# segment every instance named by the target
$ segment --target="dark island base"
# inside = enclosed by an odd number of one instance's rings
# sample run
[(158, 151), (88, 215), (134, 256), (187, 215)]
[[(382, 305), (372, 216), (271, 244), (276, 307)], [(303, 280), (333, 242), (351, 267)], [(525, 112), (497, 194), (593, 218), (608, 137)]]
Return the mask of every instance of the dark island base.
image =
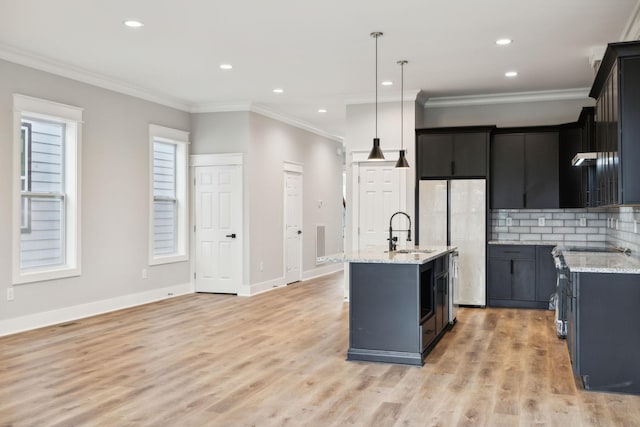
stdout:
[(350, 348), (347, 353), (347, 361), (361, 361), (374, 362), (389, 363), (410, 365), (419, 366), (423, 366), (423, 356), (419, 353), (412, 353), (389, 351), (365, 349), (360, 349)]

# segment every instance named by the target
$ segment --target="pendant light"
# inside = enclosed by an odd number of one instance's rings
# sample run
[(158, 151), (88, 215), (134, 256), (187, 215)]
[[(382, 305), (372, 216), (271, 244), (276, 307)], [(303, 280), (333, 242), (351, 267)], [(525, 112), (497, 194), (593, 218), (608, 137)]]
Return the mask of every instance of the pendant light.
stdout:
[(373, 146), (371, 151), (368, 157), (368, 160), (377, 161), (381, 161), (385, 160), (383, 153), (380, 147), (380, 141), (377, 134), (378, 126), (378, 38), (384, 34), (381, 32), (372, 32), (370, 35), (376, 40), (375, 57), (375, 125), (375, 137), (373, 140)]
[(405, 169), (410, 167), (405, 155), (405, 152), (403, 144), (403, 97), (404, 93), (403, 88), (404, 65), (409, 62), (405, 60), (401, 60), (396, 62), (401, 66), (401, 94), (400, 98), (401, 108), (400, 110), (401, 114), (401, 148), (399, 154), (399, 158), (395, 166), (397, 168), (401, 168)]

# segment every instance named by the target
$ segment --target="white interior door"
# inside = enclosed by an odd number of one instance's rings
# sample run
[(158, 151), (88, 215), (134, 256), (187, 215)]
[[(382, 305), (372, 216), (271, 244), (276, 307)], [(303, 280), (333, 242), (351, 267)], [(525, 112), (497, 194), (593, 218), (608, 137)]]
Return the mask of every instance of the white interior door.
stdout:
[(284, 220), (285, 230), (285, 276), (287, 284), (301, 280), (302, 264), (302, 174), (286, 171), (284, 177), (285, 189), (285, 207), (284, 212), (285, 216)]
[(389, 222), (391, 215), (401, 209), (400, 194), (400, 175), (393, 163), (379, 163), (360, 166), (359, 185), (359, 223), (355, 226), (359, 226), (359, 249), (370, 247), (387, 245)]
[(242, 216), (242, 166), (232, 165), (228, 166), (195, 166), (195, 292), (232, 293), (236, 294), (240, 288), (242, 275)]

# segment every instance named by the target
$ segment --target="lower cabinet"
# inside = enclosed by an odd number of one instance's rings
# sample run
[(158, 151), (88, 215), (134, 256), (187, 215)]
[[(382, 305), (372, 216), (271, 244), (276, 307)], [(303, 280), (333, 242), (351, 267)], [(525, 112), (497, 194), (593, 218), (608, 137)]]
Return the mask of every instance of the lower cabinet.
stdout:
[(488, 261), (488, 306), (500, 307), (548, 308), (549, 299), (555, 288), (555, 268), (551, 254), (552, 246), (500, 245), (490, 245)]
[(640, 323), (640, 311), (638, 307), (640, 296), (637, 274), (589, 273), (572, 273), (570, 285), (567, 290), (567, 298), (569, 302), (567, 343), (574, 374), (580, 378), (585, 389), (608, 392), (640, 394), (640, 335), (637, 328)]

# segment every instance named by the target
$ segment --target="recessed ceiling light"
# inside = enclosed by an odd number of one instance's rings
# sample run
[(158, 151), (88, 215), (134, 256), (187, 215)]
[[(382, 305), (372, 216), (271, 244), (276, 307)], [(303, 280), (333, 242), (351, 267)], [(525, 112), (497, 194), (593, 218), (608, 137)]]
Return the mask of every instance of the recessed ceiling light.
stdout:
[(507, 77), (512, 77), (510, 78), (518, 76), (518, 72), (516, 71), (509, 71), (505, 73), (506, 78)]
[(319, 108), (321, 109), (318, 109), (318, 113), (326, 113), (327, 111), (327, 110), (323, 108)]
[(393, 82), (391, 81), (383, 81), (381, 84), (384, 86), (389, 86), (393, 85)]
[(130, 28), (139, 28), (144, 26), (144, 23), (138, 20), (126, 20), (122, 23), (126, 26)]
[(503, 39), (499, 39), (494, 42), (498, 45), (502, 45), (502, 46), (511, 44), (512, 42), (512, 40), (507, 38), (501, 38)]
[(274, 93), (278, 93), (279, 94), (284, 92), (285, 91), (281, 88), (277, 88), (273, 89), (273, 91)]
[(225, 70), (230, 70), (234, 67), (230, 64), (221, 64), (219, 67), (220, 69)]

